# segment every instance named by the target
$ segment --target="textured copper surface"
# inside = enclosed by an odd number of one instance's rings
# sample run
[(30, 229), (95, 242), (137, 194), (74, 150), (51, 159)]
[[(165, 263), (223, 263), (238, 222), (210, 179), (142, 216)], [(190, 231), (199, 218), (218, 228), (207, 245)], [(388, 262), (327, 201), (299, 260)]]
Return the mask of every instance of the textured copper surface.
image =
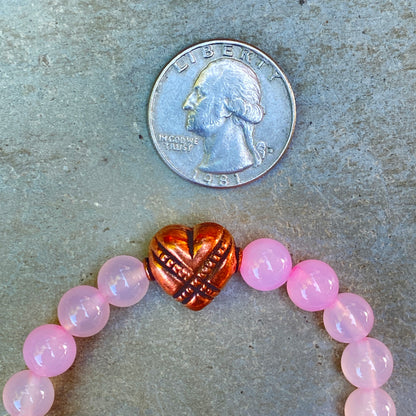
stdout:
[(156, 280), (165, 291), (175, 299), (193, 310), (199, 310), (208, 305), (219, 292), (237, 269), (239, 261), (239, 251), (236, 247), (232, 235), (223, 227), (214, 223), (201, 223), (192, 228), (181, 225), (170, 225), (158, 231), (151, 241), (149, 249), (149, 256), (145, 264), (147, 273), (150, 279)]

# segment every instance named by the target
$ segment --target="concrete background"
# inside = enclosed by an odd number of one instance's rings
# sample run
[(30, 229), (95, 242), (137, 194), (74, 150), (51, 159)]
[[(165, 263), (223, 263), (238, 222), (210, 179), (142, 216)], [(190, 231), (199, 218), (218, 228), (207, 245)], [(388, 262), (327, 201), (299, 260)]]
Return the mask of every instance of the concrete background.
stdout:
[[(326, 261), (338, 272), (342, 289), (363, 295), (373, 307), (377, 319), (372, 335), (391, 347), (395, 361), (395, 372), (385, 388), (396, 401), (399, 416), (416, 415), (415, 302), (415, 204), (416, 4), (413, 0), (349, 1), (286, 0), (275, 2), (216, 0), (191, 1), (27, 0), (0, 0), (0, 323), (0, 385), (24, 366), (21, 349), (26, 336), (37, 325), (57, 322), (56, 306), (65, 290), (80, 284), (93, 284), (104, 260), (121, 253), (145, 258), (149, 240), (160, 227), (172, 223), (192, 224), (215, 220), (230, 229), (240, 247), (259, 237), (274, 237), (288, 246), (295, 262), (311, 257)], [(344, 346), (330, 339), (323, 329), (321, 313), (310, 314), (293, 307), (284, 289), (262, 294), (251, 289), (236, 275), (211, 305), (197, 314), (172, 301), (153, 283), (144, 301), (131, 308), (113, 310), (108, 326), (94, 338), (77, 340), (79, 351), (74, 367), (54, 380), (57, 398), (50, 415), (180, 416), (243, 415), (341, 416), (344, 401), (353, 388), (342, 376), (339, 359)], [(154, 80), (171, 57), (193, 43), (219, 37), (247, 41), (272, 56), (289, 76), (298, 102), (298, 126), (286, 156), (264, 178), (242, 188), (225, 190), (208, 189), (186, 182), (164, 165), (153, 148), (146, 125), (146, 106)]]

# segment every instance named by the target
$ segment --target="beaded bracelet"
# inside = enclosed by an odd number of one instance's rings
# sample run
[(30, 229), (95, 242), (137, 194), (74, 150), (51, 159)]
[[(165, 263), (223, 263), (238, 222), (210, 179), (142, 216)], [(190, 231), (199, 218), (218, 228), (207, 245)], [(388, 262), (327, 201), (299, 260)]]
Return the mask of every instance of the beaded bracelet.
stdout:
[(332, 268), (324, 262), (316, 260), (304, 260), (292, 268), (292, 261), (288, 250), (276, 240), (265, 238), (252, 241), (243, 251), (237, 248), (231, 235), (226, 229), (216, 223), (203, 223), (191, 228), (179, 225), (171, 225), (160, 230), (152, 239), (149, 249), (149, 256), (143, 263), (131, 256), (117, 256), (107, 261), (98, 272), (97, 288), (84, 285), (73, 288), (64, 294), (58, 305), (59, 325), (46, 324), (35, 329), (28, 335), (23, 347), (23, 356), (28, 369), (17, 373), (8, 380), (3, 391), (3, 404), (11, 416), (43, 416), (50, 410), (54, 399), (54, 388), (49, 378), (63, 373), (73, 364), (76, 354), (76, 344), (73, 337), (87, 337), (98, 333), (108, 322), (111, 305), (122, 307), (130, 306), (140, 301), (147, 292), (150, 280), (156, 280), (166, 292), (192, 310), (200, 310), (212, 301), (233, 274), (239, 270), (246, 283), (257, 290), (264, 291), (274, 290), (287, 282), (287, 291), (290, 298), (299, 308), (308, 311), (323, 311), (324, 326), (331, 337), (340, 342), (348, 344), (342, 355), (341, 362), (342, 371), (349, 382), (358, 388), (350, 394), (345, 404), (345, 416), (396, 416), (394, 401), (381, 387), (391, 376), (393, 368), (393, 358), (388, 348), (381, 342), (368, 336), (375, 321), (371, 306), (360, 296), (350, 293), (338, 293), (339, 285), (338, 279)]

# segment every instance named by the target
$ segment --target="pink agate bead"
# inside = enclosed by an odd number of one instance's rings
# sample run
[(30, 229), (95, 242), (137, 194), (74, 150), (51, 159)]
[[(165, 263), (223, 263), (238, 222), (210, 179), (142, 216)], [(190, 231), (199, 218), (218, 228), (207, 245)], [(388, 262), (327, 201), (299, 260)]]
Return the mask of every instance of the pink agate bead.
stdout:
[(393, 368), (393, 358), (391, 353), (385, 344), (373, 338), (366, 338), (350, 344), (346, 347), (342, 355), (341, 362), (342, 371), (349, 382), (357, 387), (367, 389), (373, 389), (382, 386), (391, 376)]
[(286, 247), (276, 240), (265, 238), (261, 238), (253, 241), (244, 248), (240, 270), (240, 274), (248, 285), (260, 291), (268, 291), (273, 290), (283, 285), (288, 279), (292, 266), (291, 257)]
[(360, 340), (368, 335), (373, 327), (374, 319), (374, 314), (369, 304), (361, 297), (355, 294), (349, 293), (340, 293), (333, 304), (324, 310), (323, 318), (325, 327), (330, 336), (336, 340), (345, 343), (349, 343)]
[(147, 292), (149, 285), (149, 281), (146, 275), (144, 267), (141, 261), (131, 256), (117, 256), (106, 261), (100, 270), (98, 276), (97, 283), (99, 291), (107, 300), (111, 304), (120, 307), (125, 307), (133, 305), (140, 301)]
[(24, 343), (23, 350), (23, 355), (25, 362), (29, 369), (39, 376), (53, 377), (63, 373), (73, 364), (76, 356), (76, 345), (73, 337), (59, 325), (48, 324), (36, 328), (30, 332)]
[(48, 377), (41, 377), (28, 370), (24, 370), (13, 375), (7, 382), (3, 390), (3, 403), (6, 410), (11, 416), (44, 416), (50, 409), (54, 400), (54, 388)]
[(332, 268), (327, 264), (318, 260), (306, 260), (296, 265), (291, 272), (287, 284), (287, 290), (289, 296), (295, 305), (304, 310), (309, 311), (317, 311), (325, 309), (333, 303), (337, 296), (339, 288), (339, 282), (337, 276)]
[(83, 285), (72, 288), (63, 295), (58, 306), (58, 319), (62, 326), (71, 334), (78, 337), (86, 337), (94, 335), (103, 329), (108, 321), (110, 312), (109, 304), (100, 292), (92, 286)]
[(396, 410), (395, 405), (391, 397), (384, 390), (380, 389), (366, 390), (368, 389), (357, 389), (351, 393), (345, 404), (345, 416), (396, 416)]

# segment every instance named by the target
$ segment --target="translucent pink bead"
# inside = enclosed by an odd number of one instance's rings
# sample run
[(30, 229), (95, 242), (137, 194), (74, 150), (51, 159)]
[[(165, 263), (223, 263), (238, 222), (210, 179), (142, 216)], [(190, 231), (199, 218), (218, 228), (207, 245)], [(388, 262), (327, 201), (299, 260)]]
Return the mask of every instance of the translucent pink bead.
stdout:
[(360, 388), (371, 389), (377, 388), (383, 385), (391, 376), (393, 368), (393, 358), (391, 353), (387, 347), (381, 342), (373, 338), (365, 338), (361, 340), (350, 344), (345, 349), (342, 355), (341, 362), (342, 371), (349, 382), (355, 386)]
[(58, 306), (58, 315), (59, 321), (64, 328), (73, 335), (79, 337), (87, 337), (95, 334), (102, 330), (108, 321), (110, 312), (109, 304), (96, 288), (84, 285), (72, 288), (63, 295)]
[(365, 389), (357, 389), (351, 393), (345, 404), (345, 416), (396, 416), (396, 410), (395, 405), (392, 399), (384, 390), (380, 389), (369, 390)]
[(73, 364), (76, 354), (76, 346), (74, 338), (66, 331), (62, 327), (58, 325), (47, 324), (36, 328), (29, 334), (24, 343), (23, 350), (23, 356), (27, 366), (31, 370), (36, 374), (40, 376), (52, 377), (63, 373)]
[(242, 261), (240, 268), (240, 272), (243, 278), (248, 285), (260, 291), (267, 291), (275, 289), (283, 285), (287, 280), (292, 267), (292, 263), (290, 255), (286, 247), (279, 242), (272, 239), (264, 238), (255, 240), (246, 246), (243, 251)]
[(289, 296), (294, 303), (300, 308), (307, 311), (316, 311), (325, 309), (333, 303), (337, 296), (339, 288), (339, 281), (333, 269), (327, 264), (318, 260), (306, 260), (296, 265), (291, 272), (287, 284), (287, 289)]
[(44, 416), (50, 409), (54, 400), (54, 388), (49, 378), (37, 376), (29, 370), (24, 370), (13, 375), (7, 382), (3, 390), (3, 404), (8, 413), (12, 416)]
[(97, 282), (98, 288), (100, 292), (107, 300), (110, 304), (121, 307), (125, 307), (133, 305), (140, 301), (147, 292), (149, 285), (149, 281), (146, 275), (144, 267), (141, 261), (131, 256), (118, 256), (108, 260), (102, 267), (99, 272)]
[(369, 304), (361, 297), (355, 294), (349, 293), (340, 293), (335, 302), (325, 309), (323, 317), (325, 328), (331, 337), (340, 342), (349, 343), (360, 340), (368, 335), (373, 327), (374, 319), (374, 314)]

